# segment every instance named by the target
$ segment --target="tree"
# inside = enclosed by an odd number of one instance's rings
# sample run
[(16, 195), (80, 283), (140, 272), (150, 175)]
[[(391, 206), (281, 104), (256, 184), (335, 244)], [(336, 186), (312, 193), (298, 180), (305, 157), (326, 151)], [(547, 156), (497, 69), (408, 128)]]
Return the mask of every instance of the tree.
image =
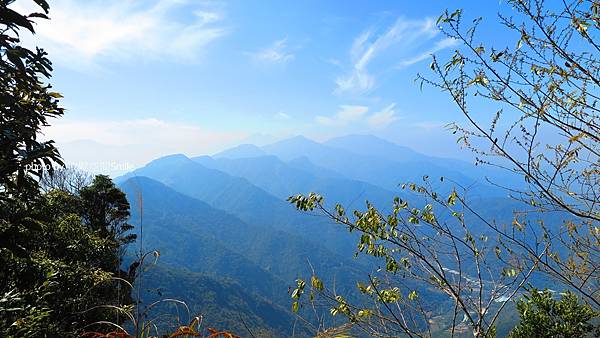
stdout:
[[(110, 286), (117, 288), (117, 296), (112, 300), (115, 306), (126, 304), (131, 304), (133, 300), (131, 299), (132, 288), (121, 280), (127, 280), (131, 285), (135, 276), (135, 270), (125, 271), (121, 269), (127, 245), (135, 241), (137, 235), (130, 232), (134, 227), (127, 222), (130, 216), (130, 206), (125, 194), (117, 188), (109, 177), (104, 175), (97, 175), (90, 185), (83, 187), (79, 191), (83, 223), (91, 230), (103, 238), (116, 242), (110, 259), (104, 260), (104, 269), (112, 272), (119, 280), (118, 284)], [(117, 317), (117, 322), (121, 322), (121, 317)], [(79, 175), (75, 175), (71, 178), (77, 179)]]
[[(451, 125), (453, 132), (459, 133), (462, 144), (477, 154), (479, 163), (499, 166), (523, 177), (525, 184), (521, 187), (507, 187), (514, 198), (534, 207), (541, 212), (561, 212), (564, 224), (542, 225), (537, 232), (546, 246), (548, 260), (538, 260), (541, 270), (568, 287), (575, 289), (596, 307), (600, 306), (600, 168), (600, 111), (597, 106), (600, 81), (600, 67), (598, 37), (600, 26), (600, 4), (596, 1), (564, 1), (561, 5), (553, 6), (541, 0), (532, 1), (514, 0), (509, 2), (520, 19), (500, 15), (501, 24), (518, 38), (514, 46), (499, 48), (476, 41), (476, 29), (482, 19), (476, 18), (471, 28), (464, 30), (462, 11), (446, 12), (439, 20), (447, 36), (460, 42), (464, 48), (457, 50), (448, 62), (442, 63), (435, 56), (431, 65), (439, 80), (419, 79), (449, 93), (467, 121), (469, 126)], [(484, 114), (471, 108), (480, 104), (490, 113)]]
[(554, 299), (553, 294), (548, 290), (540, 291), (532, 287), (524, 298), (518, 301), (517, 306), (520, 317), (520, 322), (510, 334), (510, 338), (547, 337), (584, 337), (591, 334), (600, 335), (600, 327), (596, 327), (595, 333), (592, 321), (599, 316), (598, 312), (594, 312), (588, 304), (580, 304), (577, 296), (572, 293), (568, 292), (562, 295), (560, 300)]
[[(545, 210), (563, 210), (584, 221), (600, 221), (600, 208), (597, 203), (599, 197), (597, 187), (600, 179), (597, 173), (599, 155), (600, 125), (596, 90), (600, 84), (600, 62), (597, 58), (600, 3), (593, 1), (566, 1), (556, 8), (542, 1), (513, 0), (509, 2), (523, 21), (500, 15), (502, 25), (519, 38), (513, 47), (496, 48), (476, 41), (476, 29), (483, 18), (476, 18), (472, 27), (464, 31), (461, 10), (442, 15), (438, 21), (443, 24), (443, 31), (447, 36), (460, 42), (463, 46), (443, 65), (435, 56), (431, 66), (440, 81), (430, 81), (423, 77), (419, 78), (447, 92), (472, 126), (464, 128), (455, 124), (450, 128), (462, 134), (461, 143), (479, 155), (478, 161), (504, 167), (525, 178), (527, 188), (516, 192), (516, 196)], [(493, 111), (478, 118), (468, 104), (473, 105), (482, 101), (491, 101)], [(481, 139), (489, 145), (489, 150), (479, 146), (476, 139)], [(539, 139), (545, 133), (557, 137), (553, 139), (548, 137)], [(494, 117), (487, 126), (484, 119), (488, 117)]]
[[(391, 212), (383, 213), (368, 202), (365, 209), (348, 212), (339, 204), (333, 211), (324, 207), (323, 197), (315, 194), (294, 196), (289, 199), (299, 209), (307, 211), (316, 210), (361, 235), (357, 250), (381, 261), (381, 268), (357, 288), (370, 302), (354, 304), (321, 283), (317, 276), (312, 276), (310, 285), (300, 280), (293, 294), (295, 310), (301, 305), (301, 296), (308, 288), (312, 305), (317, 297), (332, 313), (345, 315), (353, 325), (373, 336), (403, 335), (428, 337), (442, 331), (453, 336), (468, 330), (478, 337), (495, 336), (497, 323), (511, 300), (518, 297), (531, 278), (541, 272), (554, 279), (557, 286), (572, 291), (596, 311), (600, 306), (600, 208), (600, 166), (598, 93), (600, 77), (597, 36), (600, 28), (600, 4), (596, 1), (565, 1), (560, 4), (534, 0), (513, 0), (508, 2), (514, 11), (510, 14), (500, 14), (500, 23), (516, 37), (514, 45), (497, 47), (477, 40), (477, 28), (484, 20), (478, 17), (465, 27), (463, 11), (445, 12), (438, 20), (441, 31), (460, 45), (447, 62), (434, 55), (430, 68), (436, 76), (433, 80), (418, 74), (417, 81), (447, 92), (467, 121), (467, 125), (451, 124), (450, 131), (459, 134), (458, 142), (476, 154), (478, 164), (498, 166), (524, 178), (522, 187), (503, 186), (501, 182), (491, 182), (507, 189), (513, 198), (524, 203), (510, 224), (490, 216), (467, 200), (466, 190), (456, 186), (449, 195), (440, 196), (426, 175), (422, 184), (406, 184), (405, 188), (422, 198), (413, 200), (394, 200)], [(562, 220), (548, 225), (541, 216), (549, 212)]]
[[(427, 337), (443, 334), (454, 336), (462, 332), (471, 331), (475, 337), (495, 337), (495, 326), (509, 300), (513, 298), (531, 277), (538, 265), (520, 261), (521, 250), (509, 248), (511, 243), (499, 240), (494, 241), (490, 234), (478, 231), (482, 223), (476, 221), (478, 215), (468, 210), (468, 206), (454, 190), (447, 196), (438, 195), (431, 187), (431, 183), (427, 179), (424, 185), (408, 184), (406, 188), (426, 200), (424, 207), (415, 207), (419, 203), (396, 198), (389, 213), (383, 213), (367, 202), (366, 210), (355, 210), (350, 214), (339, 204), (332, 210), (325, 208), (323, 197), (315, 194), (293, 196), (289, 199), (299, 210), (320, 212), (351, 231), (361, 233), (356, 252), (373, 257), (378, 267), (365, 281), (357, 285), (357, 289), (364, 299), (359, 302), (350, 302), (350, 298), (323, 284), (317, 274), (312, 276), (310, 285), (301, 280), (292, 294), (294, 311), (301, 305), (301, 297), (307, 288), (311, 305), (318, 298), (319, 309), (329, 308), (331, 314), (345, 316), (355, 327), (374, 337), (398, 336)], [(541, 250), (539, 259), (545, 253)], [(524, 238), (528, 234), (519, 234)]]
[(53, 190), (58, 190), (67, 191), (78, 195), (82, 188), (92, 183), (93, 176), (86, 172), (76, 167), (70, 166), (55, 168), (51, 175), (48, 171), (44, 172), (40, 180), (40, 187), (42, 191), (47, 192)]
[[(64, 181), (70, 189), (41, 189), (39, 181), (48, 176), (52, 182), (55, 166), (64, 166), (59, 153), (52, 141), (39, 141), (39, 134), (50, 118), (62, 116), (64, 110), (59, 104), (60, 94), (51, 91), (51, 86), (44, 82), (50, 78), (51, 64), (42, 49), (30, 50), (21, 46), (19, 36), (23, 28), (34, 34), (33, 19), (47, 19), (49, 7), (46, 0), (33, 0), (44, 13), (20, 14), (9, 7), (14, 0), (0, 0), (0, 251), (0, 337), (72, 336), (95, 322), (119, 318), (114, 311), (117, 306), (129, 304), (130, 288), (121, 290), (121, 284), (130, 284), (123, 278), (115, 278), (124, 274), (120, 269), (120, 255), (125, 244), (134, 240), (135, 236), (125, 233), (132, 228), (125, 222), (129, 214), (129, 206), (123, 195), (107, 177), (98, 177), (92, 186), (79, 188), (81, 181), (66, 182), (80, 175), (65, 176)], [(102, 213), (102, 219), (95, 213), (99, 209)], [(54, 183), (61, 181), (56, 177)]]
[(39, 48), (32, 51), (20, 45), (19, 30), (24, 28), (34, 34), (33, 19), (48, 19), (49, 4), (44, 0), (35, 0), (36, 3), (44, 13), (32, 13), (24, 16), (8, 7), (14, 0), (1, 0), (0, 5), (0, 126), (0, 182), (1, 198), (7, 198), (9, 194), (15, 194), (35, 190), (37, 186), (35, 178), (40, 178), (44, 169), (52, 171), (54, 164), (63, 164), (59, 154), (52, 141), (39, 142), (38, 137), (41, 128), (48, 125), (48, 119), (61, 116), (65, 110), (59, 104), (60, 94), (51, 90), (51, 86), (44, 83), (44, 79), (50, 79), (52, 67), (46, 52)]
[(115, 307), (131, 304), (131, 289), (123, 287), (124, 281), (115, 277), (124, 278), (124, 274), (120, 269), (118, 253), (123, 244), (113, 237), (105, 237), (87, 226), (82, 220), (82, 204), (81, 197), (66, 191), (54, 190), (38, 196), (34, 203), (28, 203), (27, 208), (15, 211), (19, 214), (26, 214), (33, 226), (17, 228), (23, 235), (13, 237), (26, 254), (22, 256), (17, 256), (6, 250), (0, 251), (0, 293), (14, 296), (7, 299), (5, 306), (0, 306), (0, 335), (5, 336), (33, 336), (37, 334), (55, 336), (71, 335), (98, 321), (111, 321), (119, 323)]
[(123, 245), (133, 242), (136, 238), (135, 234), (125, 234), (133, 228), (127, 221), (130, 215), (129, 208), (130, 207), (125, 195), (121, 190), (117, 188), (109, 177), (104, 175), (97, 175), (90, 185), (82, 188), (79, 193), (81, 197), (84, 223), (103, 237), (108, 238), (114, 238)]

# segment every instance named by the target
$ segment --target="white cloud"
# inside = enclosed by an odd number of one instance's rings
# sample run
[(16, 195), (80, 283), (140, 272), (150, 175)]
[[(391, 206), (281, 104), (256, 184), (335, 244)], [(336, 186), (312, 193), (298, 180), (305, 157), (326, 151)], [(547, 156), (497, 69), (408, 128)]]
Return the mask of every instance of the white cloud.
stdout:
[(284, 112), (279, 112), (275, 114), (275, 116), (276, 118), (282, 120), (287, 120), (291, 119), (291, 116), (288, 114)]
[(421, 122), (417, 122), (412, 125), (418, 128), (429, 132), (437, 129), (438, 130), (444, 129), (448, 124), (450, 122), (434, 121), (423, 121)]
[(395, 110), (397, 104), (393, 103), (379, 111), (369, 114), (369, 107), (365, 106), (351, 105), (344, 105), (340, 106), (340, 110), (331, 116), (316, 116), (315, 121), (319, 124), (326, 126), (346, 127), (351, 125), (358, 126), (365, 126), (371, 129), (377, 129), (386, 127), (400, 119)]
[(368, 107), (364, 106), (348, 105), (342, 105), (337, 113), (330, 117), (324, 116), (317, 116), (315, 119), (317, 123), (328, 126), (343, 126), (348, 124), (352, 122), (358, 121), (362, 119), (368, 111)]
[(315, 121), (319, 124), (332, 127), (346, 127), (352, 124), (357, 125), (363, 125), (373, 129), (378, 129), (386, 127), (401, 118), (396, 113), (396, 104), (392, 103), (376, 113), (369, 114), (369, 107), (363, 106), (349, 106), (351, 105), (340, 106), (340, 110), (331, 116), (324, 116), (320, 115), (315, 117)]
[[(431, 18), (426, 18), (419, 20), (407, 20), (403, 18), (399, 18), (389, 27), (383, 31), (368, 30), (356, 37), (350, 50), (350, 66), (345, 73), (335, 79), (336, 88), (335, 92), (339, 94), (344, 93), (367, 93), (376, 86), (376, 77), (373, 73), (372, 68), (379, 68), (379, 71), (387, 71), (400, 60), (405, 59), (405, 65), (413, 64), (424, 59), (422, 50), (424, 45), (429, 45), (438, 36), (439, 31), (435, 24), (435, 20)], [(426, 54), (449, 47), (449, 42), (444, 39), (436, 42), (433, 49), (428, 47)], [(394, 61), (389, 61), (391, 54)], [(377, 59), (379, 64), (373, 65)]]
[[(167, 57), (181, 61), (195, 61), (204, 47), (218, 38), (226, 34), (227, 30), (221, 23), (223, 15), (218, 8), (189, 0), (116, 0), (104, 1), (58, 0), (53, 2), (50, 11), (51, 20), (37, 20), (36, 28), (35, 43), (48, 51), (53, 60), (57, 60), (68, 66), (83, 67), (96, 65), (99, 60), (120, 61), (132, 58), (139, 60)], [(31, 9), (30, 1), (19, 0), (14, 5), (17, 9), (26, 10)], [(187, 18), (179, 13), (187, 13)]]
[(335, 80), (337, 87), (335, 92), (339, 94), (339, 93), (350, 92), (365, 92), (370, 90), (374, 87), (375, 83), (375, 78), (366, 71), (365, 69), (355, 68), (351, 74), (340, 77)]
[(326, 62), (336, 67), (341, 68), (343, 66), (341, 61), (335, 58), (330, 58), (325, 60)]
[(380, 111), (372, 114), (368, 117), (367, 122), (371, 127), (376, 128), (380, 128), (385, 127), (401, 118), (396, 114), (395, 109), (396, 104), (392, 103)]
[(433, 54), (441, 50), (451, 47), (455, 46), (459, 43), (457, 39), (451, 38), (446, 38), (439, 41), (429, 50), (421, 54), (414, 57), (402, 60), (399, 62), (400, 67), (404, 67), (409, 66), (429, 58)]
[(250, 55), (255, 62), (267, 63), (286, 64), (294, 58), (294, 54), (288, 51), (287, 38), (275, 41), (269, 46), (252, 53), (246, 53)]
[[(137, 165), (166, 154), (175, 153), (184, 153), (189, 155), (206, 154), (222, 149), (228, 145), (247, 137), (247, 135), (239, 132), (216, 131), (190, 124), (171, 122), (153, 118), (113, 121), (101, 120), (65, 120), (57, 121), (44, 130), (44, 138), (56, 140), (60, 150), (65, 150), (73, 149), (72, 144), (82, 142), (95, 144), (97, 149), (106, 150), (101, 160), (128, 158), (131, 162)], [(79, 146), (75, 151), (69, 151), (67, 159), (71, 161), (94, 159), (97, 154)], [(67, 145), (66, 149), (62, 145)]]

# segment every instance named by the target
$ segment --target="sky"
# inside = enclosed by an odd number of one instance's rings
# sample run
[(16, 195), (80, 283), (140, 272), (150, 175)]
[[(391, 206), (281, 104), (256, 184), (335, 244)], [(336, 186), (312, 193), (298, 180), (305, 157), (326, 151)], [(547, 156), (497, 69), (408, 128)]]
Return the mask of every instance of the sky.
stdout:
[[(168, 0), (56, 0), (51, 2), (50, 19), (37, 21), (35, 36), (23, 36), (24, 42), (45, 48), (55, 68), (50, 82), (62, 95), (66, 114), (44, 130), (45, 137), (55, 140), (68, 161), (112, 161), (137, 166), (159, 156), (174, 153), (193, 155), (211, 154), (240, 143), (264, 144), (297, 135), (303, 135), (318, 141), (345, 134), (373, 134), (430, 155), (460, 158), (466, 156), (444, 125), (462, 118), (448, 95), (426, 86), (422, 90), (414, 80), (418, 72), (433, 77), (429, 67), (432, 52), (447, 57), (457, 46), (457, 42), (444, 36), (436, 26), (436, 18), (446, 9), (463, 8), (467, 17), (484, 16), (491, 23), (497, 21), (496, 12), (507, 5), (497, 1), (298, 1)], [(483, 25), (482, 38), (497, 37), (498, 32)], [(19, 0), (12, 6), (18, 9), (30, 8), (31, 0)]]

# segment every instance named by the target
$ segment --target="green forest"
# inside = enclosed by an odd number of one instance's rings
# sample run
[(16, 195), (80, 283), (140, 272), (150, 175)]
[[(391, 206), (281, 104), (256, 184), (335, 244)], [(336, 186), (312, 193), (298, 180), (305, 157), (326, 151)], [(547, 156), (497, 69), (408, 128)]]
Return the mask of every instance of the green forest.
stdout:
[[(69, 91), (57, 93), (52, 84), (53, 56), (24, 36), (35, 36), (38, 22), (53, 19), (53, 3), (45, 0), (27, 0), (29, 7), (15, 6), (15, 0), (0, 0), (0, 337), (12, 337), (452, 337), (599, 337), (600, 325), (600, 1), (509, 0), (511, 12), (484, 19), (462, 10), (447, 10), (434, 21), (443, 36), (456, 44), (448, 55), (432, 54), (414, 76), (413, 86), (442, 93), (452, 104), (449, 119), (465, 121), (445, 126), (463, 152), (473, 153), (474, 163), (426, 155), (373, 136), (350, 135), (319, 142), (300, 136), (261, 146), (243, 144), (210, 156), (168, 155), (119, 176), (91, 173), (69, 165), (56, 142), (43, 136), (46, 129), (64, 118)], [(477, 34), (486, 21), (497, 21), (513, 40), (501, 49)]]

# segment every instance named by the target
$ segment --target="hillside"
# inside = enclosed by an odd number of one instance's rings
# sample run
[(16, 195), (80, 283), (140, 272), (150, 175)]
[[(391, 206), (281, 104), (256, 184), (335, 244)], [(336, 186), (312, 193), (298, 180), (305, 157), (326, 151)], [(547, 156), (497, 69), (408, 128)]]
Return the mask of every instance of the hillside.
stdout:
[[(262, 311), (248, 309), (250, 318), (255, 315), (258, 328), (277, 333), (286, 332), (279, 319), (292, 317), (288, 291), (296, 279), (305, 277), (314, 272), (323, 276), (326, 283), (335, 283), (337, 291), (352, 298), (356, 296), (355, 284), (379, 268), (378, 263), (362, 255), (354, 259), (358, 237), (321, 216), (298, 212), (286, 200), (288, 196), (312, 191), (325, 195), (328, 207), (338, 202), (350, 209), (361, 209), (367, 200), (384, 211), (389, 209), (395, 195), (421, 206), (426, 200), (391, 185), (392, 177), (399, 181), (409, 181), (416, 177), (420, 180), (431, 171), (455, 174), (464, 182), (472, 182), (467, 195), (475, 209), (484, 210), (480, 215), (510, 222), (519, 203), (496, 193), (495, 189), (479, 181), (484, 180), (481, 175), (474, 178), (431, 164), (444, 162), (373, 137), (350, 136), (329, 141), (322, 144), (299, 137), (263, 147), (245, 145), (211, 156), (188, 157), (180, 154), (159, 158), (117, 180), (131, 202), (133, 224), (139, 227), (139, 203), (141, 194), (143, 201), (144, 247), (161, 251), (160, 267), (179, 277), (169, 277), (163, 282), (160, 276), (152, 283), (169, 293), (180, 294), (171, 281), (183, 277), (191, 284), (197, 273), (199, 279), (212, 278), (207, 287), (225, 281), (220, 290), (242, 285), (246, 293), (238, 296), (265, 305)], [(404, 286), (417, 288), (428, 304), (438, 303), (439, 318), (445, 318), (443, 308), (452, 306), (439, 292), (407, 280)], [(465, 212), (465, 220), (477, 228), (473, 235), (494, 237), (494, 233), (481, 222), (476, 214)], [(229, 309), (231, 301), (248, 303), (246, 301), (217, 298), (202, 306)], [(461, 227), (449, 213), (439, 215), (441, 222), (448, 222), (450, 227)], [(453, 160), (445, 165), (472, 170), (468, 163)], [(466, 274), (476, 274), (475, 265), (463, 268)], [(449, 189), (456, 184), (451, 181), (440, 186)], [(272, 318), (271, 311), (279, 314)], [(200, 294), (190, 289), (192, 295)]]
[[(144, 292), (142, 296), (143, 304), (147, 305), (157, 301), (168, 299), (185, 300), (190, 316), (201, 315), (204, 323), (219, 329), (225, 329), (241, 336), (247, 336), (251, 333), (261, 337), (273, 337), (290, 336), (294, 328), (294, 315), (289, 311), (289, 307), (285, 307), (248, 290), (247, 286), (230, 278), (208, 275), (181, 268), (176, 268), (160, 261), (156, 266), (151, 267), (144, 275)], [(148, 317), (158, 317), (156, 325), (169, 332), (173, 332), (178, 328), (177, 323), (186, 324), (190, 321), (186, 307), (175, 302), (165, 301), (149, 309), (147, 313)], [(302, 336), (303, 330), (301, 325), (296, 325), (296, 331)]]
[[(355, 260), (341, 256), (329, 250), (326, 246), (314, 244), (300, 236), (282, 231), (269, 226), (260, 226), (247, 223), (232, 215), (214, 208), (203, 202), (177, 192), (163, 184), (143, 176), (137, 176), (125, 180), (120, 185), (130, 201), (132, 213), (131, 222), (140, 230), (140, 194), (143, 202), (143, 242), (146, 250), (156, 250), (160, 252), (159, 265), (164, 268), (179, 271), (183, 269), (218, 279), (226, 278), (242, 285), (250, 294), (269, 302), (283, 313), (290, 317), (288, 290), (296, 278), (311, 273), (311, 266), (317, 271), (327, 272), (329, 281), (338, 279), (340, 290), (350, 291), (358, 279), (367, 270)], [(160, 278), (152, 283), (171, 293), (178, 292), (170, 282), (161, 285)], [(278, 332), (281, 328), (267, 326), (268, 329)], [(263, 313), (261, 319), (269, 322), (269, 317)], [(217, 307), (224, 304), (211, 304)], [(191, 277), (185, 277), (191, 282)]]

